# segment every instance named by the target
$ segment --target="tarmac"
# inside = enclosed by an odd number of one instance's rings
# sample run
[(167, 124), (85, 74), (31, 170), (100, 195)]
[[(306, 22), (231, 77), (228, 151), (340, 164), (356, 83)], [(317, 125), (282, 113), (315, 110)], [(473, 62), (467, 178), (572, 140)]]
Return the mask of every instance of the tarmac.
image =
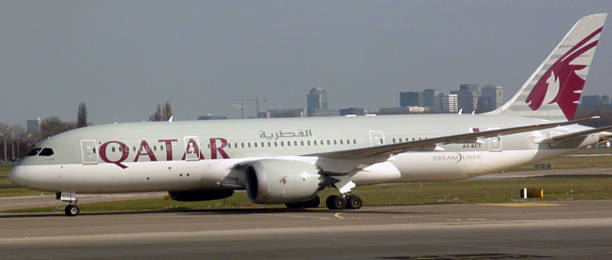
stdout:
[[(612, 259), (612, 200), (586, 201), (550, 201), (530, 200), (507, 203), (368, 206), (358, 210), (332, 211), (322, 208), (306, 210), (275, 208), (249, 208), (179, 211), (175, 212), (157, 211), (83, 213), (76, 217), (67, 217), (60, 213), (38, 214), (0, 214), (0, 259), (72, 259), (89, 258), (138, 259), (164, 258), (197, 259), (311, 259), (315, 258), (348, 259), (525, 259), (545, 258), (580, 259)], [(500, 173), (479, 178), (514, 178), (560, 176), (591, 176), (612, 175), (612, 169), (580, 169)], [(59, 203), (50, 196), (0, 198), (0, 208), (35, 207), (42, 203)], [(79, 196), (80, 203), (125, 199), (162, 197), (164, 193), (143, 193), (138, 194), (88, 195)]]
[(2, 259), (97, 258), (112, 258), (241, 259), (245, 258), (268, 259), (305, 259), (322, 258), (345, 259), (451, 259), (580, 258), (611, 259), (612, 252), (612, 200), (595, 201), (531, 201), (507, 203), (480, 204), (372, 206), (353, 211), (331, 211), (322, 208), (310, 210), (261, 209), (192, 210), (176, 212), (84, 213), (77, 217), (66, 217), (60, 214), (0, 214), (0, 254)]

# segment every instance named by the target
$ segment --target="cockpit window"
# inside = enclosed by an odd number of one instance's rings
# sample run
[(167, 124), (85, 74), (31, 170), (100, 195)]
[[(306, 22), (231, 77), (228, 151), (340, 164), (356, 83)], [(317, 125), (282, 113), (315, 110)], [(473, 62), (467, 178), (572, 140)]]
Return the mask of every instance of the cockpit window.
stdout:
[(29, 152), (25, 155), (28, 156), (36, 156), (41, 150), (41, 148), (36, 147), (34, 148)]
[(45, 148), (40, 152), (39, 156), (50, 156), (54, 154), (53, 150), (50, 148)]

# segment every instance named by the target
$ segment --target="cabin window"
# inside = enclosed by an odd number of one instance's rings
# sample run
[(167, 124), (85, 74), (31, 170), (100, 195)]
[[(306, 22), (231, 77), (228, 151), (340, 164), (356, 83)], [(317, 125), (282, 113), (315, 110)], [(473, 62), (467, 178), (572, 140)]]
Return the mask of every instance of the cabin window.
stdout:
[(304, 146), (304, 141), (299, 141), (301, 142), (301, 146)]
[(244, 143), (241, 143), (241, 148), (244, 148), (245, 147)]
[(308, 146), (310, 146), (310, 140), (308, 140), (307, 143)]
[(36, 147), (34, 148), (29, 152), (25, 155), (28, 156), (34, 156), (38, 154), (41, 150), (41, 148), (38, 148)]
[(274, 141), (274, 147), (277, 147), (278, 145), (277, 141)]
[(284, 146), (284, 141), (281, 141), (280, 144), (282, 146)]
[(258, 143), (256, 142), (253, 143), (253, 144), (256, 149), (258, 147)]
[(288, 141), (287, 144), (287, 146), (291, 146), (291, 141)]
[(261, 144), (261, 147), (265, 147), (265, 143), (263, 142), (259, 143)]
[(316, 146), (317, 145), (317, 141), (315, 140), (313, 140), (313, 145)]
[(113, 153), (114, 153), (116, 149), (114, 148), (116, 147), (112, 147), (111, 150)]
[(268, 147), (271, 147), (271, 142), (268, 142)]
[(50, 156), (54, 154), (53, 150), (50, 148), (44, 148), (39, 154), (39, 156)]
[(341, 139), (340, 138), (339, 142), (342, 146), (343, 143), (343, 140)]
[(165, 146), (161, 145), (160, 146), (160, 151), (163, 151), (164, 148), (163, 147)]
[(157, 151), (157, 148), (155, 144), (153, 147), (154, 152), (155, 151)]
[(251, 143), (249, 141), (247, 144), (248, 148), (251, 148)]
[(296, 141), (294, 141), (294, 146), (298, 146), (298, 142)]
[(324, 141), (322, 140), (320, 140), (320, 145), (324, 145)]

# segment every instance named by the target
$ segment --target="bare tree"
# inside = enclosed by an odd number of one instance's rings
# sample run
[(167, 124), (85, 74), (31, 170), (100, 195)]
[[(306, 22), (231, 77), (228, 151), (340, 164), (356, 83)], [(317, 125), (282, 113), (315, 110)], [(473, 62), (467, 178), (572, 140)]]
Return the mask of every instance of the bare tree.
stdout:
[(51, 117), (44, 119), (41, 123), (41, 137), (44, 138), (50, 137), (63, 132), (69, 130), (76, 128), (76, 123), (74, 122), (65, 122), (61, 121), (58, 117)]
[(78, 108), (77, 123), (76, 127), (78, 128), (85, 127), (88, 125), (87, 120), (87, 111), (86, 104), (83, 102), (81, 102)]

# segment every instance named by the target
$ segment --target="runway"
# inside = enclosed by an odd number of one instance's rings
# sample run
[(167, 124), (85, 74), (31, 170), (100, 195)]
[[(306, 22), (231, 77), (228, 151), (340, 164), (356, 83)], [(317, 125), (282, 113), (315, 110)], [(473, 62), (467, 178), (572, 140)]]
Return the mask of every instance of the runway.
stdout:
[(484, 204), (415, 205), (365, 207), (356, 211), (261, 209), (194, 210), (179, 212), (88, 213), (72, 218), (60, 214), (22, 215), (0, 215), (0, 252), (3, 259), (70, 258), (183, 258), (229, 259), (244, 258), (275, 259), (298, 258), (304, 259), (321, 258), (348, 259), (440, 259), (543, 258), (611, 258), (612, 252), (612, 200), (596, 201), (542, 201)]

